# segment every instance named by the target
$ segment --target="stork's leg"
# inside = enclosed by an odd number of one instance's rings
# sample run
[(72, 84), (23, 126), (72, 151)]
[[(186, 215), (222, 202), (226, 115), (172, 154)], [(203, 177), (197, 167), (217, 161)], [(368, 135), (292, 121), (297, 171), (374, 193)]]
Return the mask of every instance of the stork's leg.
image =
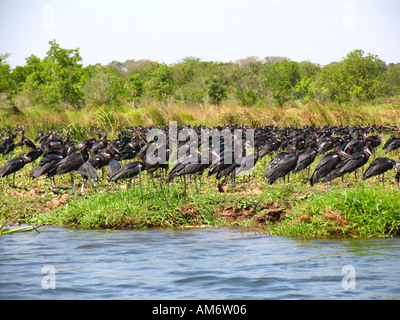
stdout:
[(58, 194), (59, 193), (58, 190), (55, 180), (55, 179), (54, 175), (52, 178), (51, 176), (51, 187), (52, 191)]
[(75, 192), (75, 188), (74, 179), (72, 174), (70, 174), (71, 180), (71, 185), (72, 195), (73, 195), (77, 194)]
[(80, 192), (83, 193), (84, 193), (84, 188), (86, 181), (83, 177), (82, 182), (82, 184)]
[(232, 186), (235, 187), (236, 185), (235, 176), (232, 172), (231, 176)]
[(196, 188), (196, 192), (199, 193), (199, 190), (197, 184), (197, 178), (196, 177), (198, 176), (194, 175), (195, 186)]
[(186, 186), (187, 188), (186, 179), (186, 175), (183, 175), (184, 183), (184, 194), (186, 197)]

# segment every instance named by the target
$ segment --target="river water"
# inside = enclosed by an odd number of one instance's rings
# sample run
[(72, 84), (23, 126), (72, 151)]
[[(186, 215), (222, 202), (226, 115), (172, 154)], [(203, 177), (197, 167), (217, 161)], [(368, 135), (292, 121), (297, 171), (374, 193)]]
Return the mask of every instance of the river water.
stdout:
[(40, 234), (34, 231), (0, 236), (0, 299), (146, 299), (150, 300), (179, 299), (233, 299), (238, 300), (257, 299), (400, 299), (400, 238), (378, 239), (306, 239), (264, 235), (253, 231), (224, 228), (204, 228), (169, 230), (79, 230), (53, 226), (39, 228)]

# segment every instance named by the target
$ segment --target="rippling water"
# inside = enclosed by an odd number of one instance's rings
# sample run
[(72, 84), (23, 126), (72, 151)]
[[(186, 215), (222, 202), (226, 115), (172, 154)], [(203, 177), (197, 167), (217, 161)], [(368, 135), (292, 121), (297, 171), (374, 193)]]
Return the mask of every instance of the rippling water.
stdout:
[(0, 299), (7, 299), (400, 299), (400, 238), (386, 239), (365, 239), (313, 240), (263, 235), (256, 233), (224, 228), (211, 228), (176, 230), (95, 230), (77, 230), (51, 226), (41, 228), (41, 233), (31, 232), (0, 236)]

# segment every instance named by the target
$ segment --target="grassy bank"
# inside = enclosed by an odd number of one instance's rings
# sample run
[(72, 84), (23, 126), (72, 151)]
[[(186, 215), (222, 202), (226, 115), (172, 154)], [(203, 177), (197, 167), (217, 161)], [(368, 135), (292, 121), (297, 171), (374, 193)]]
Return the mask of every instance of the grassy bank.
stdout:
[(71, 196), (69, 176), (56, 177), (61, 193), (57, 196), (50, 189), (50, 181), (43, 178), (32, 180), (25, 178), (31, 168), (27, 167), (16, 178), (16, 188), (9, 187), (7, 179), (1, 179), (0, 191), (1, 212), (8, 222), (27, 223), (33, 225), (54, 224), (90, 229), (95, 228), (122, 228), (183, 227), (230, 226), (251, 227), (273, 235), (281, 235), (311, 237), (330, 236), (380, 237), (395, 236), (400, 233), (400, 204), (399, 191), (394, 181), (394, 173), (388, 173), (385, 185), (373, 178), (364, 182), (355, 179), (354, 175), (346, 176), (346, 185), (342, 186), (340, 179), (334, 181), (332, 190), (327, 190), (325, 185), (321, 184), (311, 187), (305, 181), (305, 173), (291, 175), (290, 182), (285, 184), (278, 182), (270, 186), (261, 178), (268, 158), (257, 164), (254, 177), (248, 182), (242, 182), (242, 177), (238, 177), (235, 186), (228, 180), (223, 193), (219, 192), (214, 177), (207, 178), (203, 176), (201, 180), (201, 194), (196, 194), (194, 182), (189, 182), (186, 194), (179, 179), (168, 185), (157, 179), (153, 180), (144, 172), (140, 183), (139, 176), (130, 184), (126, 181), (113, 184), (103, 181), (92, 187), (87, 186), (84, 193), (78, 192), (76, 196)]
[[(327, 190), (323, 183), (312, 187), (305, 181), (305, 172), (290, 176), (290, 183), (282, 184), (278, 181), (270, 187), (262, 178), (271, 155), (257, 163), (251, 182), (241, 182), (242, 177), (238, 177), (236, 186), (229, 181), (222, 194), (217, 187), (215, 177), (206, 178), (207, 170), (201, 180), (201, 194), (196, 194), (193, 182), (189, 183), (189, 190), (185, 193), (179, 179), (167, 185), (157, 178), (153, 181), (145, 171), (140, 182), (138, 177), (129, 185), (128, 181), (113, 183), (101, 181), (92, 187), (87, 186), (85, 192), (71, 196), (69, 175), (57, 176), (56, 180), (61, 192), (58, 196), (51, 191), (49, 180), (43, 177), (34, 180), (28, 177), (33, 167), (29, 164), (16, 174), (15, 187), (11, 186), (12, 176), (0, 179), (0, 214), (2, 222), (25, 223), (34, 225), (53, 224), (85, 228), (128, 228), (233, 226), (254, 227), (274, 235), (306, 236), (397, 236), (400, 231), (400, 203), (399, 192), (394, 180), (395, 172), (387, 172), (384, 186), (375, 178), (365, 181), (355, 179), (353, 174), (345, 177), (346, 185), (342, 186), (340, 179), (333, 180), (333, 190)], [(150, 106), (141, 109), (102, 107), (85, 110), (59, 110), (53, 113), (40, 107), (30, 108), (17, 112), (1, 109), (0, 118), (5, 126), (16, 127), (29, 119), (26, 136), (33, 139), (42, 126), (48, 129), (58, 129), (69, 133), (78, 141), (87, 136), (87, 128), (102, 128), (108, 132), (111, 139), (121, 130), (129, 126), (166, 125), (172, 120), (182, 124), (215, 126), (233, 124), (256, 126), (274, 124), (303, 126), (315, 123), (319, 125), (400, 124), (400, 105), (395, 101), (378, 104), (340, 105), (333, 104), (323, 105), (315, 101), (305, 105), (287, 105), (283, 109), (272, 106), (262, 108), (256, 107), (246, 108), (224, 105), (217, 109), (213, 106), (193, 107), (180, 105)], [(6, 161), (29, 149), (19, 149), (0, 159), (1, 167)], [(384, 156), (382, 149), (378, 148), (377, 152), (370, 160)], [(320, 159), (318, 157), (310, 169), (313, 170)]]

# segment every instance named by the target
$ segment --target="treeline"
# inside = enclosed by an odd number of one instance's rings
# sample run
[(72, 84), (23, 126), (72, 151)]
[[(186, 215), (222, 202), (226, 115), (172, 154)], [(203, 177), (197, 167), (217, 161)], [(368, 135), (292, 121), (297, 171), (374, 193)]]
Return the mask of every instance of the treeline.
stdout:
[(41, 105), (55, 107), (82, 108), (99, 105), (108, 105), (129, 104), (133, 106), (144, 106), (155, 102), (166, 103), (177, 102), (189, 105), (214, 104), (219, 105), (225, 101), (245, 106), (276, 104), (281, 105), (295, 101), (307, 102), (316, 99), (323, 102), (335, 102), (370, 101), (381, 97), (394, 96), (400, 94), (400, 64), (386, 63), (373, 54), (365, 53), (361, 50), (354, 50), (340, 61), (323, 66), (308, 61), (296, 62), (284, 57), (267, 57), (263, 59), (251, 57), (228, 63), (202, 61), (197, 58), (188, 57), (173, 65), (147, 60), (128, 60), (124, 62), (113, 61), (107, 65), (96, 64), (84, 67), (78, 49), (64, 49), (54, 40), (49, 42), (50, 48), (43, 60), (33, 55), (26, 59), (26, 65), (12, 68), (7, 64), (7, 54), (0, 55), (0, 103), (12, 105), (18, 108), (28, 106)]

